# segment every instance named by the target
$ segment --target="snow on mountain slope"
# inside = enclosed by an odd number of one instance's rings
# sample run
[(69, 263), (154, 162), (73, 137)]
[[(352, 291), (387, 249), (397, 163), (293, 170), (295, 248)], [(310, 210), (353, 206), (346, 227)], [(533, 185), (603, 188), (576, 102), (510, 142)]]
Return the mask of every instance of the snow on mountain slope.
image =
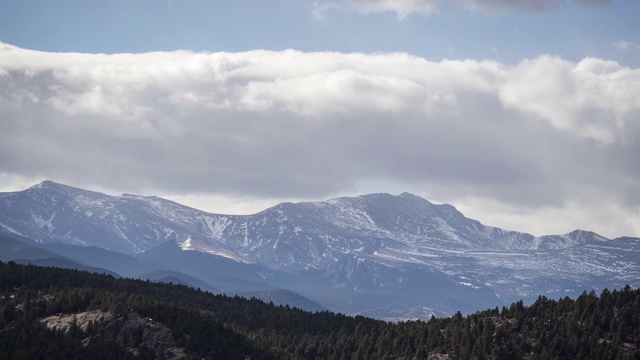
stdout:
[[(0, 232), (16, 234), (44, 243), (61, 243), (91, 245), (132, 255), (148, 253), (153, 259), (153, 249), (165, 243), (174, 244), (165, 251), (193, 252), (214, 256), (206, 259), (224, 258), (248, 266), (247, 279), (261, 279), (278, 287), (287, 288), (317, 300), (321, 298), (341, 311), (372, 314), (386, 318), (380, 311), (395, 314), (425, 313), (425, 301), (430, 301), (430, 310), (445, 314), (454, 310), (453, 304), (471, 309), (475, 306), (490, 305), (498, 299), (505, 301), (544, 294), (579, 292), (583, 289), (630, 284), (640, 286), (640, 240), (632, 238), (610, 240), (591, 232), (578, 230), (565, 235), (536, 236), (487, 226), (466, 217), (450, 205), (438, 205), (406, 192), (400, 195), (378, 194), (339, 198), (321, 202), (283, 203), (253, 215), (239, 216), (211, 214), (156, 197), (130, 195), (110, 196), (46, 181), (24, 191), (0, 194)], [(206, 269), (193, 269), (191, 275), (206, 274)], [(163, 253), (162, 261), (172, 261), (172, 255)], [(366, 304), (361, 301), (365, 295), (370, 299)]]
[(42, 242), (61, 242), (99, 246), (128, 253), (139, 253), (168, 240), (181, 242), (185, 249), (218, 252), (229, 257), (260, 262), (277, 267), (304, 265), (313, 268), (324, 268), (348, 253), (389, 259), (399, 252), (403, 253), (429, 255), (431, 251), (466, 251), (476, 249), (516, 250), (560, 249), (570, 247), (594, 239), (607, 240), (595, 234), (581, 231), (559, 236), (555, 235), (536, 238), (531, 235), (490, 227), (465, 217), (451, 205), (436, 205), (416, 196), (405, 193), (398, 196), (375, 194), (311, 203), (284, 203), (256, 214), (247, 216), (237, 216), (210, 214), (156, 197), (147, 197), (125, 194), (115, 197), (45, 181), (24, 191), (0, 194), (0, 223), (3, 228)]
[(45, 181), (24, 191), (0, 194), (0, 223), (2, 228), (10, 229), (13, 233), (21, 235), (42, 243), (55, 242), (96, 246), (129, 254), (139, 253), (166, 241), (186, 240), (189, 236), (196, 238), (211, 238), (211, 232), (206, 213), (155, 197), (144, 197), (125, 194), (115, 197)]
[(327, 269), (345, 257), (372, 259), (391, 265), (400, 262), (422, 263), (421, 258), (429, 258), (443, 252), (464, 252), (482, 249), (499, 251), (516, 250), (563, 249), (595, 239), (603, 241), (608, 240), (593, 233), (578, 231), (564, 235), (554, 235), (537, 238), (531, 235), (485, 226), (478, 222), (467, 218), (450, 205), (436, 205), (413, 195), (404, 193), (398, 196), (383, 194), (366, 195), (353, 198), (342, 198), (321, 202), (290, 204), (281, 204), (254, 215), (234, 218), (235, 222), (226, 222), (219, 238), (244, 256), (274, 268), (304, 268)]

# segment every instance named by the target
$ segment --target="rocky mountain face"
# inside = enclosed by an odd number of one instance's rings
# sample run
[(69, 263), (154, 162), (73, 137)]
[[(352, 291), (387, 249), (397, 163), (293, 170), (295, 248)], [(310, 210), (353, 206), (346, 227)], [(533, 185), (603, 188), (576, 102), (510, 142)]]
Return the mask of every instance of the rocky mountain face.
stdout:
[[(145, 197), (125, 194), (115, 197), (50, 182), (44, 182), (24, 191), (0, 194), (0, 232), (31, 239), (42, 245), (66, 244), (97, 247), (125, 254), (165, 269), (188, 274), (223, 292), (235, 293), (287, 289), (307, 297), (332, 310), (396, 320), (480, 309), (540, 295), (554, 296), (575, 295), (585, 290), (640, 285), (640, 239), (628, 238), (609, 240), (592, 232), (577, 230), (568, 234), (537, 237), (527, 234), (487, 226), (466, 217), (450, 205), (437, 205), (408, 193), (397, 195), (375, 194), (317, 202), (279, 204), (254, 215), (238, 216), (211, 214), (156, 197)], [(117, 263), (107, 269), (118, 273)]]

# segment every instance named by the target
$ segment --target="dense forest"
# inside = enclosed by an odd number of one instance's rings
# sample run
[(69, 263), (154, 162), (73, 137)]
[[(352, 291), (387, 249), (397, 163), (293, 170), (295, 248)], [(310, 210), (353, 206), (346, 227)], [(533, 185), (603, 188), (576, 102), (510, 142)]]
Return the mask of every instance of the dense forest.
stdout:
[(213, 294), (179, 285), (154, 283), (71, 270), (0, 262), (0, 359), (306, 359), (632, 359), (640, 359), (640, 290), (627, 287), (619, 290), (585, 293), (574, 300), (567, 297), (556, 300), (542, 296), (529, 307), (518, 301), (508, 307), (491, 309), (465, 316), (459, 313), (449, 318), (433, 318), (428, 321), (390, 323), (358, 316), (352, 317), (327, 311), (311, 313), (292, 308), (267, 304), (259, 300)]

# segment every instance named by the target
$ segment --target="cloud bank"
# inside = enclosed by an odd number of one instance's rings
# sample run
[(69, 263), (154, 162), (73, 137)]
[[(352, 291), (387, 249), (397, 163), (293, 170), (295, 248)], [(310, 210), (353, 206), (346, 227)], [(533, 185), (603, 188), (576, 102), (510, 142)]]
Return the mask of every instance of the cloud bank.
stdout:
[[(94, 185), (131, 192), (180, 195), (199, 194), (231, 198), (274, 199), (280, 198), (317, 199), (358, 191), (368, 183), (388, 183), (431, 199), (463, 204), (477, 213), (489, 211), (524, 219), (527, 214), (561, 214), (570, 208), (576, 224), (591, 218), (582, 228), (601, 223), (604, 235), (615, 233), (640, 234), (635, 210), (640, 208), (640, 120), (640, 71), (601, 59), (586, 58), (577, 63), (545, 55), (510, 66), (490, 61), (432, 61), (402, 53), (374, 54), (283, 51), (255, 51), (236, 53), (163, 52), (116, 55), (36, 52), (0, 43), (0, 175), (6, 178), (47, 178), (80, 186)], [(561, 224), (565, 219), (544, 219)]]

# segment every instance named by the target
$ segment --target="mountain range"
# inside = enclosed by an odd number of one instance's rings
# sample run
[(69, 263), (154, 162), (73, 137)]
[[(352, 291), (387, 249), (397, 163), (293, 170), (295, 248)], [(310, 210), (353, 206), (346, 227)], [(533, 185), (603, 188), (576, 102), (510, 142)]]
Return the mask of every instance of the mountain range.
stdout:
[(283, 203), (252, 215), (223, 215), (204, 212), (157, 197), (130, 195), (113, 196), (46, 181), (25, 190), (0, 194), (0, 259), (70, 267), (121, 276), (184, 284), (214, 292), (256, 297), (313, 311), (325, 309), (351, 314), (360, 314), (386, 320), (400, 320), (450, 315), (457, 311), (468, 312), (507, 304), (522, 299), (529, 302), (542, 295), (549, 297), (576, 296), (585, 291), (640, 285), (640, 239), (628, 237), (609, 239), (589, 231), (578, 230), (562, 235), (537, 236), (484, 225), (466, 217), (450, 205), (438, 205), (411, 194), (374, 194), (317, 202)]

